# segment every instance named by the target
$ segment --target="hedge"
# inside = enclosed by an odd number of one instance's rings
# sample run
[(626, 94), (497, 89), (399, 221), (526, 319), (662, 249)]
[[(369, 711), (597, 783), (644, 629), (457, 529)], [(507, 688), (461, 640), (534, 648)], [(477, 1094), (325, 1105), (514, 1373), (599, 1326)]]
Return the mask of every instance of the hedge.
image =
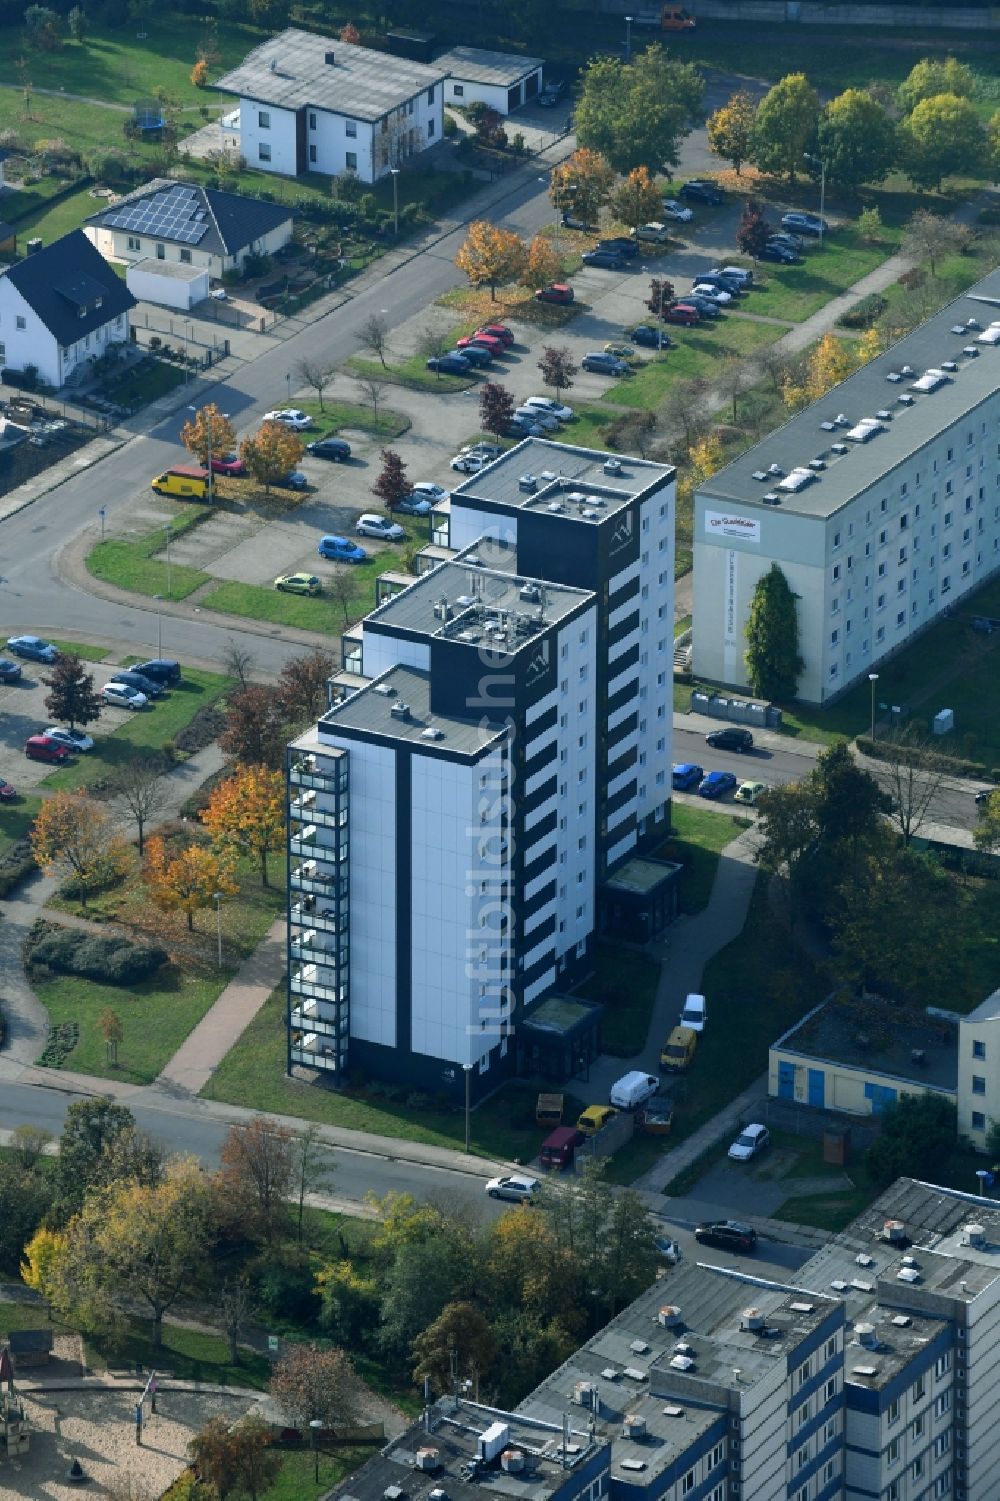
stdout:
[(858, 736), (856, 742), (859, 752), (875, 759), (888, 759), (890, 749), (893, 756), (905, 764), (919, 765), (929, 755), (933, 756), (935, 764), (952, 776), (991, 780), (995, 779), (995, 771), (984, 763), (950, 756), (939, 752), (935, 749), (928, 751), (920, 747), (907, 747), (895, 742), (885, 742), (873, 741), (869, 736)]
[(36, 872), (38, 867), (33, 855), (29, 840), (16, 840), (0, 857), (0, 897), (7, 897), (25, 880)]
[(872, 293), (864, 297), (843, 313), (837, 320), (838, 325), (850, 329), (870, 329), (888, 307), (888, 300), (880, 293)]
[(24, 943), (24, 963), (31, 968), (78, 976), (101, 982), (119, 985), (133, 984), (149, 978), (168, 958), (165, 950), (157, 946), (136, 943), (121, 934), (92, 934), (39, 920), (33, 926)]

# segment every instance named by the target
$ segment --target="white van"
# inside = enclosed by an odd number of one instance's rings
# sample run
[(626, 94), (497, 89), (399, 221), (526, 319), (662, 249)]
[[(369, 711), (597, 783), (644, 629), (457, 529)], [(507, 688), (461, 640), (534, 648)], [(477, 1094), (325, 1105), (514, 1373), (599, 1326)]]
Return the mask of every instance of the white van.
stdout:
[(638, 1071), (631, 1071), (613, 1084), (609, 1096), (611, 1105), (619, 1110), (632, 1111), (638, 1108), (654, 1095), (659, 1090), (659, 1081), (657, 1077)]
[(689, 993), (686, 998), (683, 1010), (680, 1015), (679, 1024), (700, 1033), (704, 1030), (707, 1018), (707, 1009), (705, 995)]

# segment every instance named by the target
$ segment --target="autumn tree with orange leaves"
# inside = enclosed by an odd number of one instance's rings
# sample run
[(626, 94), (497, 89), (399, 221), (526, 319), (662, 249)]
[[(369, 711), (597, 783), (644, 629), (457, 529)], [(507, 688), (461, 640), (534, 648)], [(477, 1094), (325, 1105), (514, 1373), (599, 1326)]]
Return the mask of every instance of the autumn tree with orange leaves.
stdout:
[(201, 816), (213, 839), (216, 850), (250, 856), (259, 861), (263, 887), (268, 885), (267, 856), (283, 846), (285, 839), (285, 802), (283, 773), (260, 765), (237, 766), (235, 774), (217, 786)]
[(61, 791), (44, 800), (31, 828), (30, 841), (35, 860), (46, 874), (74, 878), (82, 902), (85, 907), (89, 891), (125, 869), (128, 858), (127, 847), (111, 816), (103, 806), (80, 792)]
[(542, 235), (535, 235), (528, 245), (524, 265), (519, 278), (521, 285), (533, 290), (544, 287), (559, 279), (562, 269), (561, 260), (553, 248), (551, 241)]
[(607, 201), (615, 181), (615, 172), (601, 153), (587, 148), (579, 148), (563, 164), (551, 170), (549, 196), (560, 214), (570, 212), (586, 224), (596, 224), (601, 208)]
[(211, 906), (216, 894), (231, 895), (238, 891), (238, 884), (234, 878), (235, 853), (228, 849), (220, 853), (203, 845), (192, 844), (176, 855), (170, 855), (162, 837), (155, 836), (148, 841), (144, 872), (144, 880), (151, 899), (160, 910), (166, 912), (181, 911), (185, 913), (189, 932), (194, 930), (194, 914)]
[(471, 222), (467, 238), (455, 258), (455, 263), (475, 287), (490, 285), (491, 299), (495, 300), (497, 286), (512, 282), (521, 275), (527, 253), (524, 243), (516, 233), (482, 220)]

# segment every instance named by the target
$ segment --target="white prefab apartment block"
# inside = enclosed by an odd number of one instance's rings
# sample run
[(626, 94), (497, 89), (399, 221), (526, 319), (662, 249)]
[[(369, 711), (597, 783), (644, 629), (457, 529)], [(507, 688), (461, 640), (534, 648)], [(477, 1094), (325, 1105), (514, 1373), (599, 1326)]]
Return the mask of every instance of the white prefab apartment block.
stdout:
[(542, 90), (544, 62), (540, 59), (464, 46), (458, 46), (438, 56), (433, 64), (448, 74), (445, 85), (445, 103), (461, 105), (482, 102), (504, 117), (536, 97)]
[(384, 602), (352, 632), (349, 691), (289, 751), (289, 1062), (342, 1073), (354, 1062), (367, 1072), (433, 1089), (475, 1067), (478, 1091), (512, 1066), (511, 1031), (534, 1005), (571, 981), (591, 955), (598, 888), (624, 861), (666, 834), (671, 762), (668, 679), (672, 650), (673, 469), (539, 440), (527, 440), (453, 494), (435, 529), (452, 522), (466, 541), (437, 551), (447, 559)]
[(445, 70), (295, 29), (288, 29), (255, 48), (238, 67), (221, 77), (213, 87), (239, 98), (239, 147), (249, 166), (290, 176), (313, 172), (334, 176), (350, 171), (369, 184), (442, 138)]
[(693, 670), (699, 678), (745, 688), (745, 626), (756, 583), (777, 561), (798, 599), (800, 649), (805, 665), (797, 686), (800, 699), (821, 705), (839, 695), (1000, 568), (1000, 323), (994, 319), (1000, 297), (1000, 272), (995, 272), (704, 483), (695, 494), (694, 543)]

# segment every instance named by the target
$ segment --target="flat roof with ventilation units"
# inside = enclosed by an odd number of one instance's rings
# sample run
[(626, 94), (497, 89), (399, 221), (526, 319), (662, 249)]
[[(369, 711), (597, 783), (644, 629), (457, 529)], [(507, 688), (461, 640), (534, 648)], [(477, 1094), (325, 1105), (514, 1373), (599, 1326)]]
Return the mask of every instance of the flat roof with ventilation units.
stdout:
[(661, 486), (676, 474), (672, 466), (540, 438), (528, 437), (452, 489), (452, 508), (458, 508), (467, 497), (469, 503), (509, 511), (530, 509), (593, 524), (601, 524), (635, 499)]
[(868, 441), (878, 433), (884, 430), (882, 422), (876, 418), (864, 418), (846, 432), (846, 437), (856, 443), (864, 443)]
[[(804, 409), (698, 487), (697, 503), (710, 506), (749, 505), (766, 510), (780, 478), (806, 464), (815, 449), (817, 431), (848, 440), (841, 460), (814, 474), (816, 482), (794, 490), (781, 486), (782, 513), (826, 519), (875, 486), (891, 482), (891, 474), (994, 397), (1000, 386), (1000, 320), (984, 312), (983, 301), (992, 300), (992, 314), (1000, 303), (1000, 270), (996, 270), (820, 399)], [(882, 426), (863, 433), (858, 430), (877, 420)], [(868, 419), (846, 414), (879, 414)]]

